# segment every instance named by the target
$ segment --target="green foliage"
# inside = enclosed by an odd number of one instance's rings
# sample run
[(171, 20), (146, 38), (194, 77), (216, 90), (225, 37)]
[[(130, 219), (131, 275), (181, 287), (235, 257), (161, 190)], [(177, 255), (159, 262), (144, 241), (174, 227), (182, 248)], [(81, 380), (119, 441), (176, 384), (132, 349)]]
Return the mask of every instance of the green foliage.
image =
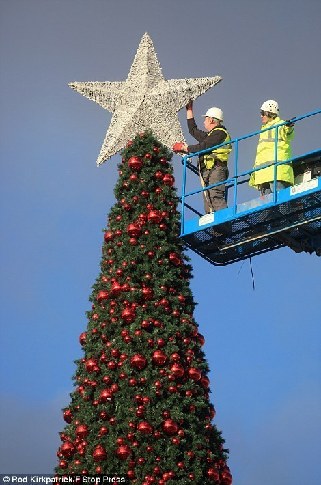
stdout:
[[(119, 171), (120, 176), (115, 188), (116, 204), (112, 207), (104, 234), (100, 273), (94, 285), (90, 298), (93, 307), (87, 312), (88, 328), (81, 336), (84, 357), (76, 362), (75, 386), (67, 411), (67, 424), (61, 436), (62, 444), (58, 451), (59, 463), (56, 469), (57, 474), (84, 473), (122, 474), (138, 485), (159, 484), (216, 484), (227, 485), (231, 483), (221, 434), (212, 422), (215, 412), (209, 400), (208, 366), (202, 347), (204, 340), (193, 317), (195, 304), (189, 284), (191, 268), (179, 235), (179, 215), (177, 211), (177, 197), (170, 163), (171, 153), (155, 139), (150, 131), (137, 136), (123, 151)], [(101, 446), (106, 456), (99, 460), (95, 450)], [(119, 447), (129, 456), (119, 458)], [(85, 424), (85, 431), (80, 429)]]

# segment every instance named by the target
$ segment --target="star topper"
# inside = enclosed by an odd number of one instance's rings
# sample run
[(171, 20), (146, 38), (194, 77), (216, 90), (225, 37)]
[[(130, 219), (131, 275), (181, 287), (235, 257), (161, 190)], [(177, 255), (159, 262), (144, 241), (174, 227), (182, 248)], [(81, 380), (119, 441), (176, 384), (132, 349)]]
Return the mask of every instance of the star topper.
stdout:
[(178, 111), (186, 105), (189, 100), (194, 100), (222, 80), (220, 76), (200, 78), (179, 79), (165, 80), (150, 36), (146, 32), (142, 38), (137, 51), (126, 81), (114, 82), (77, 82), (69, 83), (70, 87), (89, 99), (94, 101), (107, 110), (113, 113), (112, 118), (97, 160), (98, 166), (125, 147), (127, 142), (141, 132), (150, 129), (158, 140), (169, 148), (178, 140), (185, 141), (178, 117)]

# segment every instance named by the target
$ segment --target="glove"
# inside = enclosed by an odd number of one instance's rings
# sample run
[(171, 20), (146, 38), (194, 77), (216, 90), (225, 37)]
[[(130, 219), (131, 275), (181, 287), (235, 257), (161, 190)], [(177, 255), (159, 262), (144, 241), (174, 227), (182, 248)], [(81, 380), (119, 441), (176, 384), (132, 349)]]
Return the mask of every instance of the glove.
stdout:
[(184, 143), (180, 142), (176, 142), (173, 146), (172, 148), (173, 152), (178, 153), (176, 152), (181, 152), (185, 151), (185, 148)]
[(294, 125), (294, 121), (293, 123), (292, 119), (288, 120), (287, 121), (286, 119), (285, 126), (289, 127), (293, 127)]

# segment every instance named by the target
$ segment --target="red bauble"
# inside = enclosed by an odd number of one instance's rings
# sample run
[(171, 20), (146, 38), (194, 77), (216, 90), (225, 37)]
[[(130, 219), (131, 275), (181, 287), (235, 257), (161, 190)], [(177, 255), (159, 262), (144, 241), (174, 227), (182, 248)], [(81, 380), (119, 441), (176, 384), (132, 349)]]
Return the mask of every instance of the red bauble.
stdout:
[(134, 237), (135, 238), (140, 236), (141, 234), (141, 229), (140, 225), (132, 223), (128, 225), (127, 230), (128, 233), (130, 237)]
[(72, 456), (76, 450), (74, 445), (73, 443), (69, 441), (65, 441), (61, 446), (60, 449), (60, 453), (64, 456), (62, 457), (68, 458)]
[(161, 389), (163, 386), (161, 382), (162, 381), (155, 381), (155, 382), (154, 384), (156, 389)]
[(159, 170), (155, 172), (155, 177), (158, 181), (159, 180), (163, 179), (164, 175), (162, 171)]
[(84, 424), (81, 424), (77, 426), (76, 431), (76, 435), (81, 438), (85, 438), (88, 435), (89, 431), (88, 426)]
[(105, 448), (101, 445), (97, 445), (94, 449), (92, 456), (93, 456), (93, 460), (96, 462), (99, 462), (104, 460), (107, 458), (107, 454)]
[(168, 391), (173, 394), (173, 393), (177, 393), (178, 392), (178, 388), (176, 386), (172, 385), (170, 387), (169, 385)]
[(131, 288), (128, 283), (124, 283), (122, 286), (122, 291), (129, 292), (127, 291), (131, 291)]
[(97, 301), (100, 302), (104, 300), (108, 299), (109, 294), (107, 293), (109, 292), (105, 291), (101, 290), (103, 291), (99, 291), (97, 295)]
[(209, 378), (207, 376), (203, 376), (200, 381), (202, 385), (204, 388), (208, 388), (209, 386), (209, 382), (210, 384)]
[(59, 463), (59, 467), (63, 469), (69, 468), (68, 467), (68, 462), (64, 460), (61, 460)]
[(108, 389), (104, 389), (100, 392), (99, 401), (100, 403), (104, 403), (108, 401), (111, 401), (112, 397), (112, 392)]
[(123, 320), (127, 323), (129, 323), (133, 322), (136, 316), (136, 313), (134, 308), (125, 308), (122, 312), (121, 316)]
[(141, 324), (141, 326), (143, 329), (147, 329), (147, 330), (151, 328), (152, 324), (153, 323), (147, 320), (143, 320)]
[(145, 415), (145, 410), (143, 406), (142, 406), (136, 410), (136, 416), (141, 418), (142, 417)]
[(226, 466), (220, 473), (220, 477), (222, 485), (231, 485), (232, 483), (232, 476), (228, 467)]
[(213, 419), (215, 418), (216, 412), (216, 411), (213, 405), (211, 405), (210, 412), (210, 418)]
[(188, 373), (189, 377), (195, 381), (199, 381), (201, 379), (202, 375), (201, 371), (199, 369), (192, 367), (190, 369), (189, 367)]
[(116, 454), (118, 458), (122, 460), (126, 460), (131, 454), (131, 450), (129, 446), (127, 445), (120, 445), (116, 450)]
[(175, 363), (171, 366), (170, 370), (172, 374), (175, 378), (178, 378), (183, 377), (183, 376), (185, 372), (184, 368), (181, 364), (177, 363)]
[(163, 431), (168, 435), (174, 435), (178, 433), (179, 427), (172, 419), (165, 419), (167, 420), (163, 421), (162, 426)]
[(104, 426), (102, 426), (99, 431), (99, 436), (104, 436), (102, 435), (108, 434), (108, 428)]
[(106, 411), (101, 411), (99, 414), (100, 419), (103, 419), (101, 420), (106, 421), (108, 419), (108, 415)]
[(165, 346), (166, 342), (163, 338), (158, 338), (157, 341), (158, 348), (159, 346), (160, 348)]
[(139, 354), (135, 354), (131, 359), (131, 361), (130, 362), (132, 367), (136, 369), (141, 370), (145, 368), (147, 364), (147, 360), (144, 356)]
[(169, 186), (173, 186), (175, 181), (174, 177), (170, 174), (165, 174), (162, 180), (164, 184)]
[(138, 240), (135, 238), (131, 237), (129, 241), (130, 245), (135, 246), (138, 244)]
[(137, 181), (138, 179), (138, 178), (137, 174), (133, 173), (135, 174), (131, 174), (129, 178), (131, 181)]
[(117, 363), (114, 361), (109, 361), (107, 365), (110, 370), (115, 370), (117, 367)]
[(117, 393), (119, 390), (119, 385), (117, 383), (113, 383), (115, 384), (112, 384), (110, 389), (112, 393)]
[(180, 359), (180, 355), (178, 353), (174, 353), (170, 356), (170, 360), (174, 362), (178, 362)]
[(70, 409), (66, 409), (63, 413), (63, 417), (64, 419), (67, 423), (71, 423), (73, 418), (73, 415)]
[(152, 358), (153, 362), (157, 365), (160, 366), (164, 365), (167, 360), (167, 356), (166, 355), (163, 351), (159, 350), (157, 350), (153, 353)]
[(154, 223), (158, 224), (162, 219), (162, 215), (160, 211), (156, 210), (151, 210), (148, 214), (148, 221)]
[(145, 213), (141, 213), (140, 215), (139, 213), (138, 220), (139, 224), (144, 225), (147, 221), (147, 214)]
[(95, 359), (88, 359), (85, 364), (86, 366), (86, 368), (89, 373), (94, 372), (98, 369), (97, 362)]
[(137, 426), (137, 430), (143, 434), (151, 434), (153, 431), (153, 429), (151, 425), (146, 421), (141, 421)]
[(169, 255), (169, 261), (173, 264), (177, 266), (179, 266), (181, 264), (181, 260), (180, 256), (176, 253), (175, 252), (171, 252)]
[(198, 340), (199, 341), (201, 346), (203, 346), (205, 343), (205, 339), (203, 335), (202, 334), (198, 334), (197, 336)]
[(165, 223), (161, 223), (160, 225), (159, 223), (159, 228), (164, 231), (166, 231), (168, 227)]
[(186, 454), (189, 458), (189, 459), (193, 459), (195, 456), (195, 455), (194, 451), (187, 451)]
[(86, 340), (87, 334), (86, 332), (82, 332), (79, 337), (79, 341), (82, 346), (84, 346), (86, 344)]
[(142, 296), (143, 296), (145, 300), (151, 300), (153, 298), (154, 294), (153, 290), (151, 288), (147, 287), (143, 287), (142, 290)]
[(112, 231), (106, 231), (104, 235), (104, 238), (105, 242), (109, 242), (112, 241), (112, 240), (114, 236)]
[(112, 284), (111, 288), (111, 292), (113, 296), (116, 296), (120, 294), (122, 290), (122, 285), (116, 281), (115, 280)]
[(159, 305), (161, 305), (165, 307), (165, 308), (169, 306), (169, 300), (165, 298), (163, 298), (159, 301)]
[(128, 163), (129, 167), (133, 170), (138, 171), (142, 168), (143, 163), (141, 158), (137, 156), (133, 156), (129, 158)]

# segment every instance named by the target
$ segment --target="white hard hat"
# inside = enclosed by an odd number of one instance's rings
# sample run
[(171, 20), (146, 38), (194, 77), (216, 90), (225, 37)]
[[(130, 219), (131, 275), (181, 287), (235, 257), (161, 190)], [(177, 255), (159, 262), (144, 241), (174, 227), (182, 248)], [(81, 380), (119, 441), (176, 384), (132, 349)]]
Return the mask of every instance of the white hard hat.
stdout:
[(279, 114), (279, 107), (278, 103), (274, 100), (268, 100), (264, 102), (261, 107), (261, 110), (269, 112), (273, 114)]
[(213, 108), (208, 109), (205, 115), (202, 115), (205, 117), (209, 117), (217, 119), (221, 121), (223, 121), (223, 111), (219, 108), (215, 107), (211, 107)]

